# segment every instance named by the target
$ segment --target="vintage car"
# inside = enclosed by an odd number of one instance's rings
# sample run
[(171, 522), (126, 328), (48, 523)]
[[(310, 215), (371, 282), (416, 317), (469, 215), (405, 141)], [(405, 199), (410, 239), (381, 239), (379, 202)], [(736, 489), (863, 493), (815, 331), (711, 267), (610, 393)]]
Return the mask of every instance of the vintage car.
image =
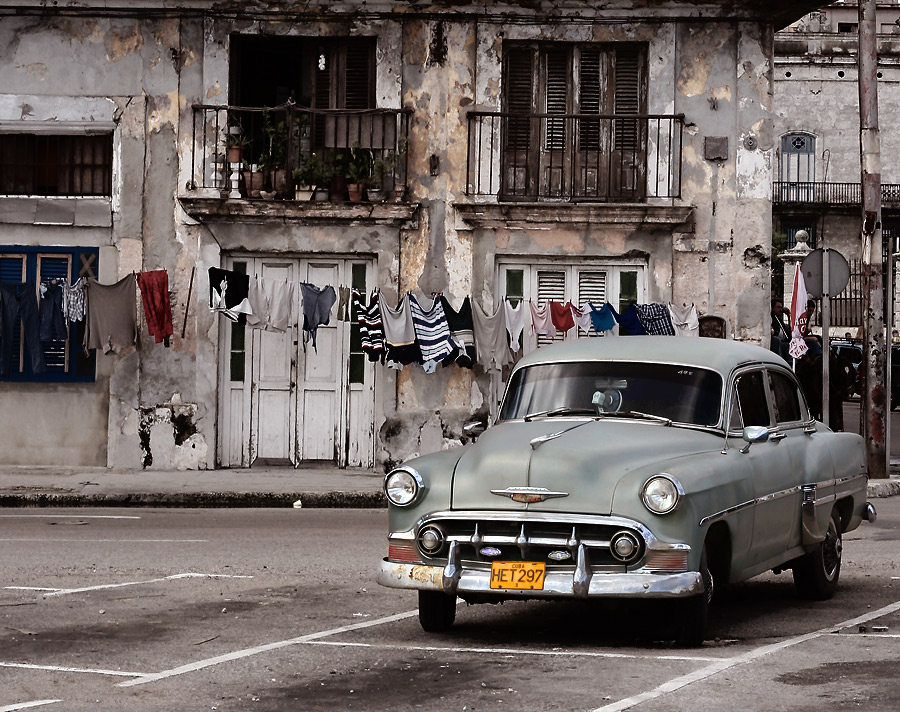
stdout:
[(701, 645), (715, 585), (744, 580), (766, 571), (791, 569), (798, 593), (812, 599), (828, 599), (838, 586), (843, 534), (876, 516), (866, 499), (867, 463), (863, 438), (851, 433), (836, 433), (812, 419), (795, 375), (778, 355), (753, 345), (721, 339), (650, 336), (581, 339), (537, 349), (514, 366), (496, 421), (473, 444), (411, 459), (386, 475), (383, 488), (389, 501), (388, 555), (380, 564), (377, 581), (387, 587), (418, 589), (419, 621), (426, 631), (443, 631), (454, 623), (458, 597), (471, 604), (515, 598), (619, 598), (672, 600), (677, 610), (669, 636), (682, 645)]

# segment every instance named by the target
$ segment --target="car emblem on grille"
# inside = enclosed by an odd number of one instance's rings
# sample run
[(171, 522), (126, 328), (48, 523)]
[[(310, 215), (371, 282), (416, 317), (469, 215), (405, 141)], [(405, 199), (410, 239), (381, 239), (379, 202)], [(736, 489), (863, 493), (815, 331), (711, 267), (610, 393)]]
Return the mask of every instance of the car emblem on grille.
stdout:
[(491, 490), (492, 494), (508, 497), (514, 501), (522, 503), (531, 503), (542, 502), (548, 499), (566, 497), (570, 494), (566, 492), (553, 491), (540, 487), (509, 487), (502, 490)]

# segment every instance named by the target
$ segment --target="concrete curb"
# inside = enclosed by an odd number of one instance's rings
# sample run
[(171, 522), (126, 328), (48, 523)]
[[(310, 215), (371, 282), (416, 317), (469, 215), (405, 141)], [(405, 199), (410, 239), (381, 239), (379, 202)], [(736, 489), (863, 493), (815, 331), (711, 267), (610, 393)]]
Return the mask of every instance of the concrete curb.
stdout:
[(900, 494), (900, 480), (896, 479), (880, 479), (878, 480), (870, 480), (867, 487), (867, 491), (869, 499), (894, 496)]
[(174, 508), (387, 508), (387, 502), (383, 492), (349, 492), (334, 491), (309, 493), (267, 493), (263, 492), (241, 493), (150, 493), (128, 494), (67, 494), (29, 493), (0, 495), (0, 507), (149, 507)]

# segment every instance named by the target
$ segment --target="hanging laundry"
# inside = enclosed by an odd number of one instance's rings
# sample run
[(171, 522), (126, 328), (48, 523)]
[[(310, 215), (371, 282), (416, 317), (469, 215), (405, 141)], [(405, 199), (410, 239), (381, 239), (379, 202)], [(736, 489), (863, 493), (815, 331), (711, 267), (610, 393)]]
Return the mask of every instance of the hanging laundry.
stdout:
[(330, 320), (330, 312), (337, 299), (335, 291), (331, 285), (321, 288), (309, 283), (301, 283), (301, 292), (303, 303), (303, 343), (305, 351), (307, 342), (311, 340), (313, 347), (316, 352), (316, 333), (319, 326), (328, 325)]
[(70, 285), (64, 281), (62, 285), (63, 293), (62, 310), (64, 317), (68, 322), (75, 321), (81, 321), (86, 317), (85, 300), (85, 289), (86, 283), (85, 278), (80, 278)]
[(451, 336), (456, 348), (444, 361), (445, 366), (455, 362), (458, 366), (471, 369), (476, 361), (476, 352), (471, 302), (469, 296), (465, 297), (458, 311), (454, 310), (451, 304), (445, 297), (441, 295), (440, 300), (443, 307), (450, 331)]
[(575, 326), (572, 310), (572, 306), (571, 302), (563, 303), (552, 301), (549, 304), (551, 320), (557, 331), (565, 333)]
[(590, 302), (586, 302), (580, 307), (575, 307), (573, 304), (572, 312), (575, 322), (581, 330), (582, 330), (589, 335), (593, 327), (592, 316), (594, 309)]
[(458, 349), (452, 340), (451, 333), (439, 295), (435, 297), (429, 310), (425, 310), (419, 303), (416, 295), (408, 294), (415, 334), (422, 354), (423, 367), (426, 373), (433, 373), (436, 369), (438, 363)]
[(168, 277), (166, 269), (137, 273), (137, 282), (140, 289), (143, 309), (149, 332), (154, 338), (156, 343), (164, 342), (167, 348), (170, 344), (169, 340), (173, 333), (171, 306), (168, 288)]
[(509, 339), (509, 344), (510, 348), (514, 354), (518, 352), (520, 345), (521, 336), (524, 330), (526, 315), (524, 304), (524, 300), (518, 300), (518, 303), (514, 308), (507, 298), (503, 303), (506, 313), (506, 326)]
[(212, 267), (208, 269), (210, 286), (209, 306), (212, 311), (221, 313), (232, 321), (237, 321), (241, 313), (246, 314), (252, 313), (248, 298), (249, 290), (249, 276), (237, 272)]
[(352, 289), (352, 296), (355, 305), (358, 323), (360, 327), (361, 347), (370, 362), (384, 361), (385, 349), (384, 331), (379, 301), (379, 292), (376, 288), (371, 294), (369, 305), (365, 306), (362, 295), (358, 290)]
[(41, 282), (39, 289), (40, 293), (40, 335), (41, 341), (65, 341), (68, 337), (68, 326), (63, 315), (63, 291), (62, 286), (57, 279)]
[(417, 341), (410, 306), (409, 294), (405, 295), (398, 304), (396, 310), (390, 307), (383, 293), (378, 295), (385, 336), (386, 364), (389, 368), (401, 370), (405, 364), (422, 363), (422, 353)]
[(697, 311), (694, 304), (684, 307), (677, 307), (676, 305), (669, 303), (668, 309), (676, 336), (699, 337), (699, 321)]
[(501, 369), (512, 361), (506, 325), (506, 311), (504, 305), (500, 304), (493, 315), (488, 315), (476, 301), (473, 308), (473, 321), (477, 354), (478, 361), (486, 371)]
[(532, 334), (545, 335), (552, 337), (556, 336), (556, 329), (552, 321), (549, 304), (545, 304), (541, 307), (536, 302), (529, 302), (532, 320)]
[(635, 307), (642, 326), (647, 334), (656, 335), (667, 335), (674, 336), (675, 333), (667, 307), (662, 304), (652, 303), (650, 304), (636, 304)]
[(338, 302), (337, 319), (340, 321), (351, 321), (350, 307), (351, 289), (350, 287), (340, 286), (338, 290)]
[(635, 304), (631, 303), (621, 315), (617, 313), (613, 307), (609, 305), (613, 315), (620, 328), (620, 335), (624, 336), (633, 335), (645, 335), (646, 333), (638, 314)]
[(136, 282), (134, 274), (130, 274), (112, 285), (103, 285), (93, 279), (88, 280), (86, 293), (87, 299), (87, 327), (85, 331), (84, 344), (85, 349), (100, 349), (105, 353), (122, 353), (130, 347), (139, 345), (139, 333), (137, 325), (136, 298)]
[(250, 280), (248, 299), (252, 312), (246, 316), (246, 323), (248, 327), (281, 333), (285, 332), (292, 323), (291, 319), (293, 310), (295, 284), (284, 279), (270, 279), (253, 276)]
[(609, 303), (605, 303), (599, 310), (591, 303), (589, 303), (592, 309), (590, 316), (593, 327), (599, 333), (608, 332), (612, 332), (617, 322), (617, 315), (614, 309)]
[(0, 377), (8, 377), (11, 371), (14, 348), (13, 335), (16, 329), (16, 322), (19, 318), (24, 331), (25, 345), (24, 355), (29, 358), (32, 373), (37, 374), (46, 372), (46, 365), (40, 338), (39, 316), (35, 283), (30, 281), (17, 284), (0, 284)]

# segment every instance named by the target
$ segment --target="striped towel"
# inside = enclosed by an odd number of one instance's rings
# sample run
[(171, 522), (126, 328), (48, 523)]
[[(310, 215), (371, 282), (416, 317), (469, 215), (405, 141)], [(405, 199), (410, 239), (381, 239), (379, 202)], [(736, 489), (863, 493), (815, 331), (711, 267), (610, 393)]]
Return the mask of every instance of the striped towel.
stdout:
[(452, 339), (448, 322), (440, 299), (436, 297), (428, 311), (424, 310), (414, 295), (410, 294), (409, 299), (416, 339), (422, 352), (423, 367), (427, 373), (433, 373), (438, 363), (460, 348)]

